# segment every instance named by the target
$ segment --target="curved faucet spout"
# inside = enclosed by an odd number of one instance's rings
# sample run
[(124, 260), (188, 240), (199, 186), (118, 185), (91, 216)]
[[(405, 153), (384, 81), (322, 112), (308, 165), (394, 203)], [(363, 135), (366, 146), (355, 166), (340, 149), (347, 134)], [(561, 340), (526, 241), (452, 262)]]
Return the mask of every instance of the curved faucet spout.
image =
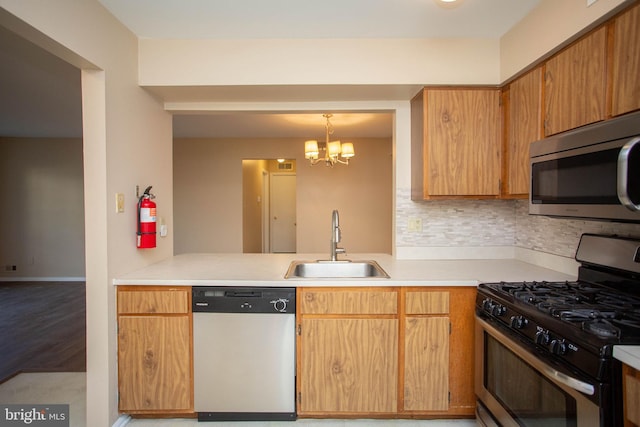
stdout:
[(339, 225), (339, 215), (338, 210), (333, 210), (332, 215), (331, 247), (330, 256), (331, 261), (337, 261), (337, 254), (342, 253), (342, 254), (346, 253), (345, 249), (337, 246), (341, 239), (341, 231)]

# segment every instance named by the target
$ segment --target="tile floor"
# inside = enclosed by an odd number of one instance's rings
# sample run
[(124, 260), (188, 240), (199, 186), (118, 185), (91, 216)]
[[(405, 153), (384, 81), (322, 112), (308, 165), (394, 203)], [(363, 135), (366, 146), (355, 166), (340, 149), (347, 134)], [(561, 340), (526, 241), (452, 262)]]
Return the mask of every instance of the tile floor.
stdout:
[[(24, 373), (13, 378), (0, 385), (0, 403), (9, 404), (70, 404), (70, 427), (85, 427), (86, 412), (85, 393), (86, 373)], [(173, 427), (347, 427), (476, 427), (475, 420), (368, 420), (364, 419), (352, 420), (332, 420), (300, 419), (294, 422), (211, 422), (201, 423), (193, 419), (131, 419), (125, 424), (119, 424), (120, 427)]]

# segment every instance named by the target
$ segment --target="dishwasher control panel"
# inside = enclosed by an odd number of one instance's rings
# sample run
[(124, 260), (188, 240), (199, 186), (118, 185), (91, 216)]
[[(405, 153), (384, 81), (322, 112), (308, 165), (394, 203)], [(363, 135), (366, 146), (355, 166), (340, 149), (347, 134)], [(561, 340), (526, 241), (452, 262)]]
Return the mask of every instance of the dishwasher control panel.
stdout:
[(196, 287), (192, 287), (192, 306), (193, 312), (231, 313), (275, 313), (290, 314), (295, 313), (295, 288), (244, 287)]

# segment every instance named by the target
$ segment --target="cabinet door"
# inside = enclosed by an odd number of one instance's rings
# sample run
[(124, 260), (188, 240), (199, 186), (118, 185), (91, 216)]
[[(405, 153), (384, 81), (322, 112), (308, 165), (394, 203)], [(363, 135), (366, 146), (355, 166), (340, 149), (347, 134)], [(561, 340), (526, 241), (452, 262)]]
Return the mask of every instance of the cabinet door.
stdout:
[(640, 6), (636, 5), (615, 19), (614, 24), (613, 56), (612, 73), (612, 115), (618, 115), (635, 110), (640, 109), (640, 68)]
[(640, 426), (640, 372), (623, 363), (623, 366), (624, 406), (624, 427), (635, 427)]
[(449, 340), (450, 349), (449, 372), (451, 399), (449, 408), (452, 413), (472, 415), (475, 411), (476, 399), (474, 391), (474, 367), (475, 345), (474, 327), (475, 323), (475, 303), (477, 291), (476, 287), (461, 287), (450, 288), (450, 296), (452, 301), (450, 314), (451, 328), (451, 334)]
[(130, 413), (150, 411), (193, 411), (191, 379), (190, 321), (188, 316), (119, 316), (118, 347), (119, 391), (120, 395), (119, 410)]
[(299, 391), (299, 406), (301, 412), (368, 413), (394, 413), (397, 409), (398, 335), (398, 319), (332, 319), (312, 318), (302, 320), (302, 348), (300, 354), (301, 375)]
[(428, 411), (432, 410), (445, 411), (449, 409), (449, 317), (407, 317), (405, 321), (404, 401), (404, 409), (411, 411)]
[(602, 27), (545, 62), (545, 104), (546, 108), (545, 123), (545, 135), (547, 136), (605, 119), (606, 109), (606, 62), (607, 40), (606, 28)]
[(506, 187), (504, 192), (508, 195), (525, 195), (529, 193), (529, 182), (530, 168), (529, 147), (531, 142), (541, 139), (541, 105), (542, 83), (542, 72), (539, 67), (510, 83), (508, 92), (507, 141), (505, 149), (507, 165), (504, 180)]
[(499, 192), (499, 183), (501, 172), (501, 153), (499, 93), (498, 89), (453, 89), (449, 90), (427, 89), (426, 94), (425, 122), (426, 126), (426, 147), (423, 154), (425, 165), (424, 188), (428, 189), (428, 196), (497, 196)]

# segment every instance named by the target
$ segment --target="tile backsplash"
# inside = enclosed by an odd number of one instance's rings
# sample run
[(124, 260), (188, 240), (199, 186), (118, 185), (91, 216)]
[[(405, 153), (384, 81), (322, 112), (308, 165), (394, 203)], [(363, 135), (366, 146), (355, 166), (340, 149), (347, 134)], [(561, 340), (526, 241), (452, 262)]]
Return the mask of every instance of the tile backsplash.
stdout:
[[(633, 224), (553, 218), (528, 214), (528, 200), (454, 200), (412, 201), (409, 189), (396, 189), (396, 247), (462, 247), (513, 246), (570, 258), (573, 258), (581, 233), (613, 234), (640, 237), (640, 224)], [(409, 231), (409, 219), (421, 219), (422, 231)]]

